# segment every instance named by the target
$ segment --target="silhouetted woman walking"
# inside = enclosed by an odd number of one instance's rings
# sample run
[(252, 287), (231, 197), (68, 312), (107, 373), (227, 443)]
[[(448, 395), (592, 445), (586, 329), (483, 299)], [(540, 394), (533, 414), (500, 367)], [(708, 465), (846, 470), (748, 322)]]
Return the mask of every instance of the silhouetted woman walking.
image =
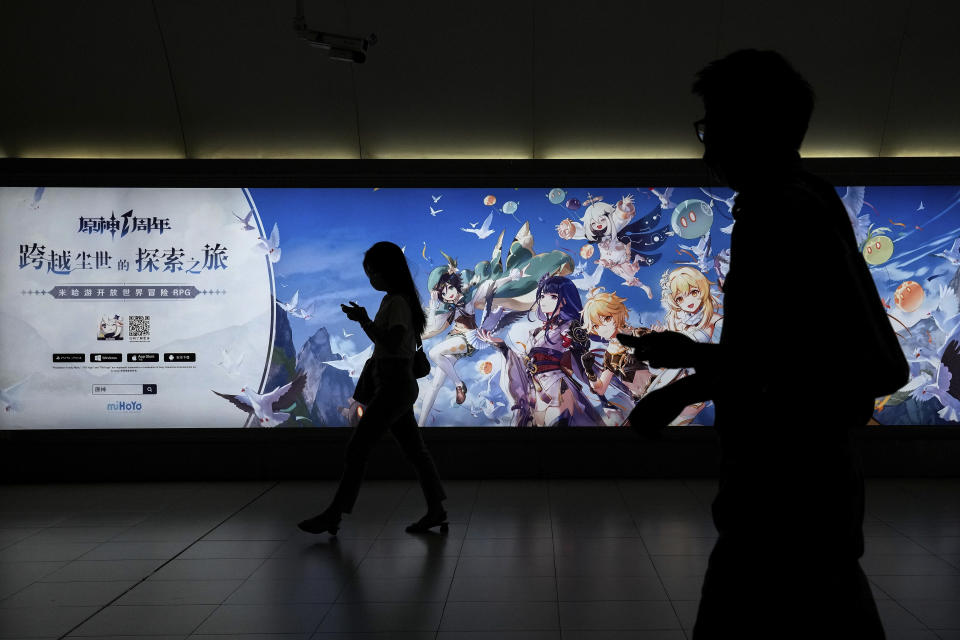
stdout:
[(437, 525), (446, 530), (447, 514), (441, 503), (446, 497), (434, 463), (422, 439), (413, 411), (419, 388), (412, 368), (418, 341), (426, 322), (417, 291), (404, 255), (399, 246), (386, 241), (376, 243), (364, 254), (363, 267), (372, 287), (386, 293), (372, 322), (365, 309), (354, 302), (340, 306), (349, 319), (357, 321), (374, 344), (373, 354), (358, 382), (355, 400), (361, 387), (373, 388), (372, 394), (347, 446), (343, 473), (335, 497), (328, 508), (316, 516), (298, 523), (299, 528), (310, 533), (337, 533), (342, 513), (350, 513), (357, 498), (367, 459), (375, 443), (389, 429), (416, 470), (428, 507), (426, 515), (405, 529), (410, 533), (424, 532)]

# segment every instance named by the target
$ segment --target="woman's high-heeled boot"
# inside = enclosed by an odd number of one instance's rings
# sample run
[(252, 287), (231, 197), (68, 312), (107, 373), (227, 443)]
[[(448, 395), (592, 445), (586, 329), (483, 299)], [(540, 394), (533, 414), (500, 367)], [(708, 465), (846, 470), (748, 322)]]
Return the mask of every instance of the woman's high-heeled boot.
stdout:
[(328, 509), (314, 517), (297, 523), (298, 528), (306, 532), (316, 534), (327, 532), (334, 536), (336, 535), (338, 530), (341, 519), (341, 513)]
[(449, 529), (449, 525), (447, 521), (448, 514), (442, 506), (428, 508), (427, 514), (423, 516), (420, 520), (407, 526), (405, 530), (410, 533), (423, 533), (427, 532), (433, 527), (439, 526), (441, 533), (448, 533)]

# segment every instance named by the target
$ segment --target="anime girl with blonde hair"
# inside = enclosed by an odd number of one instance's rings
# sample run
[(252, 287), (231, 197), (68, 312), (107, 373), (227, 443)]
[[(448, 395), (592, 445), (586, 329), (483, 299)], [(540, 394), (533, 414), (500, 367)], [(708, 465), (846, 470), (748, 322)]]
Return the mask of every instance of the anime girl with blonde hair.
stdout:
[(719, 300), (713, 294), (711, 290), (712, 283), (696, 268), (684, 266), (665, 273), (661, 279), (662, 301), (667, 311), (665, 322), (666, 329), (686, 334), (697, 342), (717, 342), (719, 338), (718, 326), (722, 326), (722, 316), (716, 311), (720, 306)]
[[(664, 273), (661, 279), (662, 303), (667, 311), (663, 327), (655, 327), (655, 330), (668, 330), (685, 334), (696, 342), (707, 343), (719, 343), (723, 317), (718, 311), (721, 305), (718, 299), (711, 290), (712, 283), (696, 268), (684, 266)], [(691, 373), (688, 369), (662, 369), (654, 371), (656, 375), (648, 387), (647, 392), (654, 391)], [(685, 408), (671, 424), (676, 425), (688, 425), (705, 406), (703, 401)]]
[[(589, 291), (582, 313), (583, 325), (588, 334), (599, 338), (607, 346), (602, 351), (602, 363), (596, 364), (594, 360), (597, 354), (592, 350), (589, 358), (585, 357), (585, 370), (593, 391), (603, 399), (610, 385), (629, 395), (634, 404), (644, 395), (652, 377), (648, 367), (636, 359), (631, 349), (621, 344), (616, 335), (622, 333), (638, 336), (651, 331), (645, 328), (629, 326), (628, 321), (629, 312), (624, 303), (626, 298), (617, 296), (615, 292), (607, 292), (600, 286)], [(624, 419), (624, 411), (617, 406), (605, 401), (604, 412), (604, 421), (618, 426)]]

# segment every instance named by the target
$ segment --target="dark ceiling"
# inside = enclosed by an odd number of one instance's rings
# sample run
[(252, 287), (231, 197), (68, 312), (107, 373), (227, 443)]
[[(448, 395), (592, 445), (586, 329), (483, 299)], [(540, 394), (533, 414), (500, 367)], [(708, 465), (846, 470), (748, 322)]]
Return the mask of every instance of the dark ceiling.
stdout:
[(4, 95), (0, 103), (0, 157), (141, 158), (692, 158), (701, 154), (689, 123), (702, 113), (698, 99), (688, 92), (694, 73), (708, 61), (742, 47), (774, 48), (784, 53), (818, 90), (818, 104), (803, 153), (812, 157), (960, 156), (960, 38), (960, 1), (848, 0), (785, 2), (766, 0), (679, 0), (671, 2), (488, 0), (482, 3), (426, 1), (306, 1), (307, 21), (312, 29), (357, 35), (378, 34), (363, 65), (337, 62), (297, 38), (292, 28), (295, 0), (180, 0), (6, 1), (0, 10)]

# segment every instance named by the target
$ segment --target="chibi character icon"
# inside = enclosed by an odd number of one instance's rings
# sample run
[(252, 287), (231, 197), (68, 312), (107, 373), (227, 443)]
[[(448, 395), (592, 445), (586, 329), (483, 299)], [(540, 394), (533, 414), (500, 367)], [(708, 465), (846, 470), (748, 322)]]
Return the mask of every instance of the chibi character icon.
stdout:
[(665, 243), (668, 237), (666, 225), (658, 227), (663, 220), (660, 204), (640, 220), (630, 222), (636, 214), (632, 196), (626, 195), (614, 206), (599, 199), (587, 207), (580, 223), (567, 218), (556, 227), (559, 236), (564, 239), (583, 238), (589, 243), (597, 245), (600, 256), (595, 262), (622, 278), (624, 286), (635, 286), (644, 290), (652, 300), (652, 289), (635, 276), (641, 266), (652, 266), (661, 255), (644, 253), (656, 249)]
[[(711, 291), (711, 282), (696, 268), (683, 266), (663, 274), (661, 281), (662, 303), (667, 310), (663, 326), (654, 329), (681, 332), (697, 342), (708, 343), (718, 343), (724, 318), (718, 311), (720, 304), (719, 300)], [(650, 369), (655, 375), (646, 392), (654, 391), (689, 374), (688, 369)], [(678, 425), (689, 424), (704, 407), (705, 402), (699, 402), (685, 408), (671, 424)]]
[(514, 426), (596, 426), (602, 424), (602, 419), (583, 390), (590, 382), (584, 370), (582, 358), (589, 350), (589, 339), (580, 321), (582, 307), (578, 290), (571, 280), (563, 276), (541, 276), (537, 289), (534, 303), (527, 313), (534, 312), (540, 324), (530, 331), (522, 351), (511, 348), (501, 339), (481, 330), (481, 338), (493, 344), (506, 359), (501, 370), (500, 387), (510, 400)]
[(115, 315), (111, 318), (101, 317), (98, 329), (97, 340), (123, 340), (123, 328), (124, 324), (119, 315)]
[(594, 289), (589, 293), (582, 312), (583, 326), (588, 335), (597, 337), (606, 345), (601, 351), (603, 360), (598, 364), (596, 360), (599, 354), (593, 351), (583, 356), (584, 368), (592, 389), (601, 399), (604, 410), (604, 422), (613, 425), (622, 424), (628, 411), (606, 400), (605, 395), (611, 385), (629, 397), (632, 406), (643, 396), (653, 376), (646, 364), (636, 359), (631, 349), (621, 344), (616, 336), (621, 333), (639, 336), (648, 333), (650, 329), (630, 326), (627, 322), (629, 312), (624, 303), (627, 299), (617, 296), (615, 292), (607, 292), (601, 287)]
[(500, 233), (489, 260), (480, 261), (473, 269), (459, 269), (455, 260), (445, 254), (447, 265), (434, 268), (429, 276), (430, 302), (426, 312), (428, 322), (421, 339), (425, 340), (439, 335), (450, 328), (444, 339), (428, 348), (428, 356), (437, 365), (421, 405), (418, 423), (422, 426), (426, 424), (439, 392), (448, 378), (454, 382), (456, 404), (462, 405), (467, 400), (467, 386), (455, 369), (457, 361), (470, 356), (487, 344), (479, 336), (478, 330), (482, 329), (492, 335), (524, 316), (532, 303), (539, 276), (552, 271), (567, 274), (573, 272), (573, 260), (564, 252), (558, 250), (536, 254), (533, 249), (533, 236), (526, 221), (514, 237), (507, 252), (505, 271), (502, 251), (504, 232)]

